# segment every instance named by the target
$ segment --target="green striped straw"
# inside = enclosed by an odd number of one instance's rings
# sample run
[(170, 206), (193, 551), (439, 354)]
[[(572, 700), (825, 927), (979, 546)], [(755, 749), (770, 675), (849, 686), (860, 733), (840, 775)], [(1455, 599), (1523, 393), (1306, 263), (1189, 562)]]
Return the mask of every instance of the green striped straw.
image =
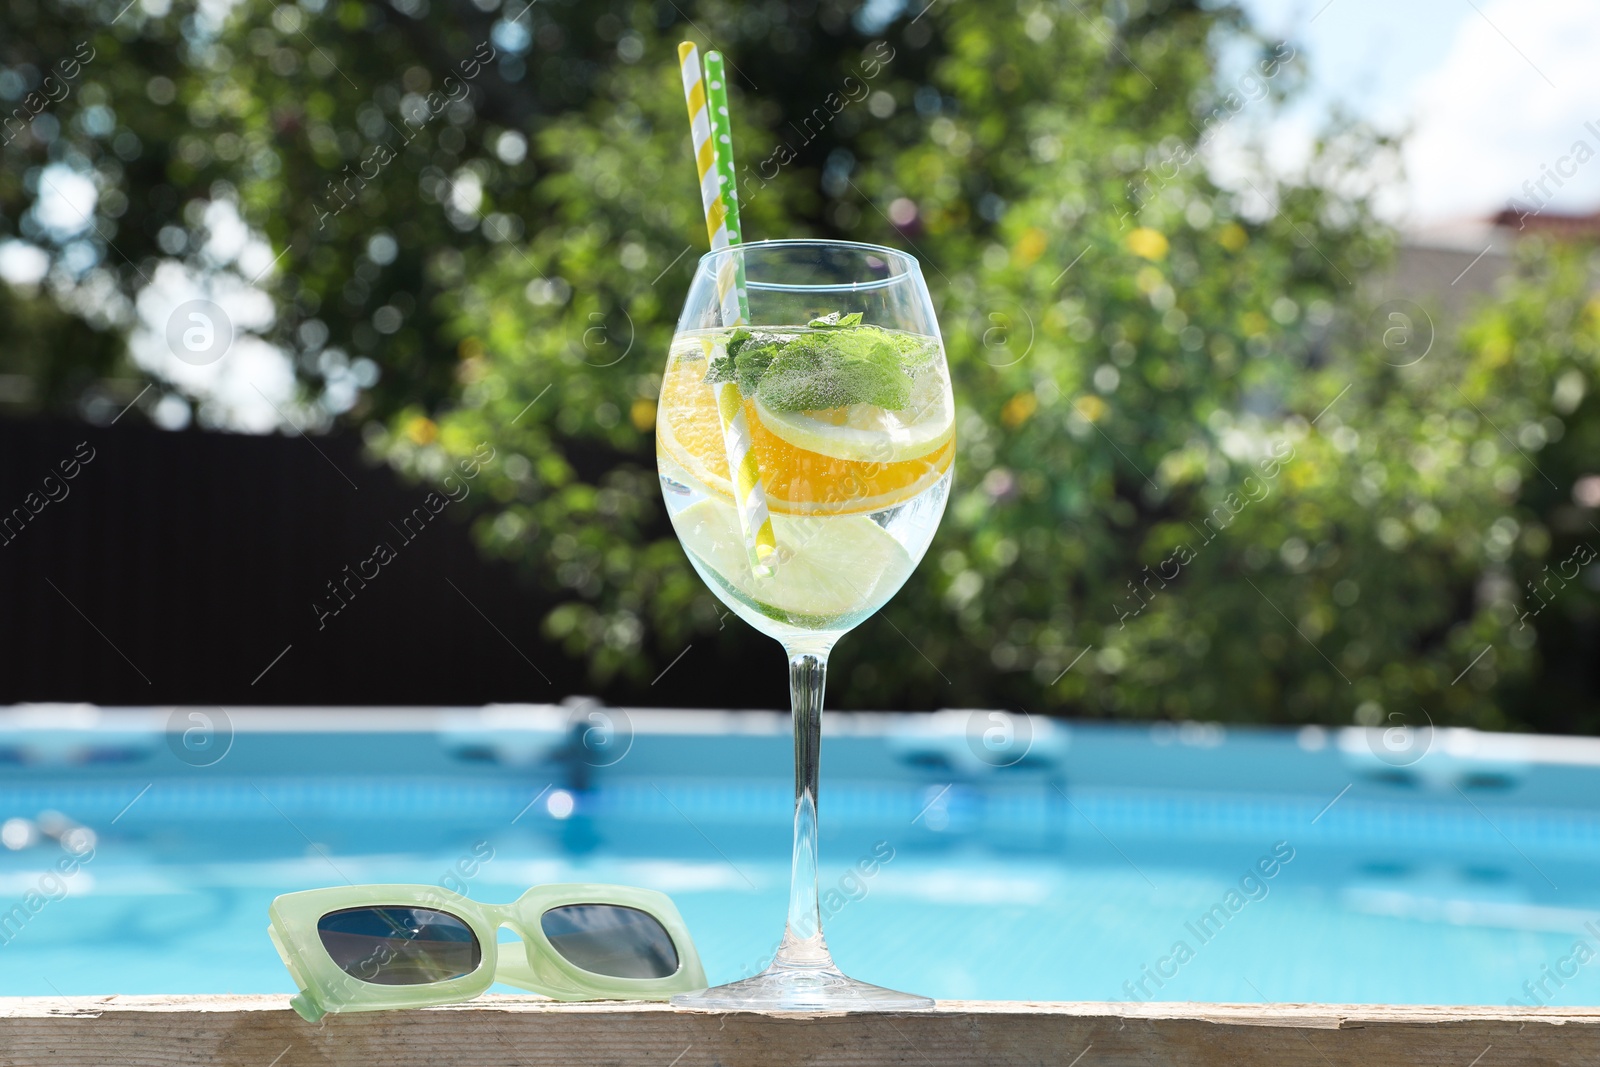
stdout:
[[(720, 54), (708, 54), (706, 78), (702, 78), (697, 50), (691, 41), (679, 45), (680, 71), (684, 86), (700, 188), (711, 248), (715, 251), (738, 243), (738, 215), (725, 77)], [(771, 578), (777, 566), (776, 538), (740, 390), (736, 380), (718, 383), (715, 390), (734, 498), (753, 576)], [(722, 323), (729, 328), (749, 320), (743, 266), (730, 254), (718, 264), (716, 283)]]
[[(731, 125), (723, 58), (719, 51), (708, 51), (704, 59), (709, 120), (715, 156), (715, 165), (721, 197), (725, 209), (727, 238), (730, 245), (739, 245), (742, 239), (731, 135)], [(737, 272), (735, 286), (741, 323), (749, 321), (744, 268), (741, 256), (732, 256)]]

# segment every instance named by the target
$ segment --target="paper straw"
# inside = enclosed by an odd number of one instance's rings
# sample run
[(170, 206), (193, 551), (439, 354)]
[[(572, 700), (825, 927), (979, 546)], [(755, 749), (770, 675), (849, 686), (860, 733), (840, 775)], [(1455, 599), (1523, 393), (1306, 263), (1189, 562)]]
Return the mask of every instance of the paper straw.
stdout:
[[(720, 192), (727, 245), (738, 245), (741, 241), (741, 231), (723, 57), (718, 51), (709, 51), (705, 58), (705, 78), (708, 111), (717, 183)], [(742, 257), (728, 256), (719, 270), (718, 283), (725, 321), (747, 322), (749, 318)]]
[[(731, 136), (727, 132), (726, 92), (719, 55), (708, 54), (707, 69), (716, 71), (713, 79), (720, 115), (709, 106), (696, 46), (688, 41), (679, 45), (680, 68), (689, 115), (692, 140), (710, 244), (713, 251), (737, 244), (737, 204), (733, 173)], [(776, 571), (776, 541), (738, 383), (725, 381), (714, 386), (736, 505), (752, 571), (757, 577), (771, 577)], [(733, 255), (722, 257), (717, 280), (723, 324), (730, 327), (748, 320), (741, 265)], [(713, 130), (719, 130), (720, 140), (714, 137)]]

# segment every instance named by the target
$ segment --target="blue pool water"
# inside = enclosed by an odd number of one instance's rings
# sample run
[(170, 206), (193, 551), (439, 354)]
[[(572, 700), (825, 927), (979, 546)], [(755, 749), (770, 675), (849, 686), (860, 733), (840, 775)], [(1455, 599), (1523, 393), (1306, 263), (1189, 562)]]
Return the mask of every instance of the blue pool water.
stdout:
[[(1438, 732), (1421, 755), (1396, 756), (1366, 732), (1032, 725), (1033, 749), (1013, 767), (991, 767), (960, 712), (937, 717), (832, 715), (823, 750), (823, 878), (828, 940), (844, 970), (865, 980), (944, 998), (1447, 1003), (1600, 1004), (1600, 912), (1600, 742)], [(677, 899), (714, 983), (763, 967), (780, 935), (787, 892), (791, 777), (786, 715), (606, 711), (604, 721), (562, 708), (317, 713), (309, 711), (139, 711), (0, 709), (0, 886), (0, 995), (290, 992), (289, 982), (265, 934), (267, 904), (276, 893), (342, 883), (464, 881), (476, 899), (508, 902), (533, 883), (610, 881), (660, 888)], [(50, 874), (65, 848), (38, 825), (93, 852), (69, 878)], [(203, 723), (197, 752), (165, 726)], [(851, 871), (859, 859), (893, 852), (869, 878)]]

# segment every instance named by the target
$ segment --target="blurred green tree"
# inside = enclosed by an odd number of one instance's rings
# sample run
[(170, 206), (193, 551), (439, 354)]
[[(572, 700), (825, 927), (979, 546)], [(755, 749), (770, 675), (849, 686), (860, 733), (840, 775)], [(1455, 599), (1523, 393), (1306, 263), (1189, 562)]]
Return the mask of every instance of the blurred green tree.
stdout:
[(1536, 237), (1518, 247), (1516, 271), (1505, 290), (1468, 325), (1457, 347), (1461, 369), (1435, 367), (1431, 387), (1439, 393), (1423, 428), (1428, 437), (1411, 445), (1418, 460), (1431, 460), (1435, 477), (1481, 483), (1503, 503), (1498, 513), (1482, 512), (1479, 526), (1460, 526), (1452, 512), (1440, 526), (1453, 535), (1476, 576), (1474, 595), (1493, 623), (1477, 630), (1485, 656), (1473, 670), (1476, 689), (1490, 695), (1511, 722), (1553, 732), (1600, 733), (1600, 564), (1600, 401), (1593, 389), (1600, 372), (1600, 254), (1591, 242), (1555, 242)]
[[(1212, 522), (1223, 534), (1157, 598), (1124, 599), (1223, 500), (1280, 445), (1306, 452), (1309, 420), (1340, 391), (1326, 365), (1338, 307), (1353, 303), (1352, 282), (1380, 258), (1389, 240), (1360, 199), (1331, 191), (1383, 144), (1349, 129), (1322, 148), (1320, 181), (1262, 191), (1257, 205), (1212, 184), (1193, 146), (1246, 102), (1286, 90), (1295, 76), (1292, 48), (1253, 39), (1234, 14), (1180, 6), (1117, 21), (1024, 4), (1007, 20), (967, 8), (905, 13), (857, 57), (886, 57), (862, 106), (838, 114), (820, 176), (770, 165), (803, 127), (774, 121), (748, 86), (735, 99), (737, 144), (760, 178), (745, 183), (748, 234), (830, 233), (909, 246), (927, 262), (958, 390), (959, 487), (927, 565), (885, 612), (835, 653), (842, 698), (853, 705), (1013, 703), (1094, 714), (1308, 720), (1346, 719), (1362, 698), (1268, 601), (1332, 615), (1328, 588), (1309, 588), (1277, 560), (1277, 546), (1297, 530), (1327, 558), (1331, 523), (1319, 513), (1284, 527), (1292, 472), (1268, 481), (1278, 499)], [(505, 467), (501, 508), (481, 526), (487, 546), (572, 591), (548, 626), (601, 671), (651, 675), (689, 639), (716, 626), (718, 613), (659, 520), (649, 456), (650, 402), (676, 308), (658, 284), (627, 280), (627, 261), (661, 263), (698, 230), (698, 210), (673, 81), (671, 35), (658, 35), (637, 67), (616, 72), (607, 99), (568, 119), (548, 149), (570, 153), (545, 184), (561, 211), (624, 238), (615, 263), (583, 260), (572, 230), (537, 261), (547, 280), (526, 288), (521, 252), (500, 254), (498, 271), (477, 272), (460, 294), (459, 330), (483, 346), (482, 378), (438, 424), (401, 420), (383, 447), (418, 467), (500, 430), (528, 462)], [(550, 458), (594, 440), (639, 458), (588, 480)], [(1418, 654), (1417, 620), (1393, 618), (1374, 636), (1399, 663)], [(1258, 51), (1231, 83), (1217, 74), (1219, 35)], [(1371, 700), (1408, 698), (1413, 683), (1391, 685), (1349, 663)], [(595, 372), (625, 331), (634, 348), (609, 374)], [(713, 41), (736, 30), (712, 15), (702, 29)], [(1373, 525), (1354, 501), (1338, 517)], [(856, 68), (846, 61), (834, 74), (841, 88)], [(774, 192), (816, 199), (781, 204)], [(637, 114), (649, 125), (616, 128)]]
[[(1538, 699), (1551, 653), (1593, 642), (1594, 595), (1581, 584), (1525, 627), (1525, 585), (1584, 538), (1569, 489), (1594, 453), (1595, 324), (1582, 252), (1530, 256), (1526, 279), (1468, 331), (1411, 366), (1386, 347), (1380, 295), (1357, 285), (1388, 256), (1394, 237), (1372, 217), (1370, 194), (1394, 145), (1356, 125), (1332, 125), (1299, 180), (1274, 179), (1263, 166), (1215, 183), (1202, 156), (1220, 130), (1233, 135), (1297, 86), (1302, 61), (1288, 44), (1258, 38), (1237, 10), (1177, 0), (1005, 5), (562, 3), (428, 0), (241, 2), (229, 10), (104, 0), (56, 7), (27, 0), (0, 14), (0, 99), (26, 109), (52, 67), (87, 41), (96, 57), (1, 149), (0, 228), (50, 253), (45, 288), (0, 305), (5, 321), (61, 319), (55, 292), (104, 294), (55, 330), (99, 326), (97, 344), (7, 346), (0, 371), (40, 379), (58, 407), (98, 376), (162, 373), (118, 353), (138, 296), (163, 264), (260, 283), (276, 311), (264, 335), (294, 360), (310, 415), (363, 426), (376, 453), (420, 476), (490, 440), (503, 458), (487, 472), (477, 529), (486, 552), (517, 561), (564, 598), (545, 625), (603, 679), (650, 679), (692, 639), (749, 651), (763, 640), (724, 623), (666, 526), (653, 471), (654, 402), (678, 304), (704, 240), (672, 47), (685, 36), (729, 54), (748, 236), (826, 235), (897, 244), (922, 258), (939, 307), (958, 396), (958, 487), (928, 561), (888, 608), (837, 649), (834, 694), (846, 706), (1013, 706), (1096, 715), (1302, 722), (1415, 720), (1593, 730), (1596, 682), (1568, 670), (1559, 677), (1581, 707), (1553, 712)], [(84, 225), (46, 225), (38, 205), (52, 165), (92, 176), (100, 195)], [(280, 257), (266, 270), (217, 255), (215, 235), (235, 215)]]

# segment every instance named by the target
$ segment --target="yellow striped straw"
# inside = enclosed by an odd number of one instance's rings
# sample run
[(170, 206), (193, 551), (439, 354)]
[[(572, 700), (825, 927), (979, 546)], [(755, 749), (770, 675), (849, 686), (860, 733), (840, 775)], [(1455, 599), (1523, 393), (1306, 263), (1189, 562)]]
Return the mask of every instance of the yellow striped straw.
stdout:
[[(752, 571), (757, 577), (772, 577), (777, 567), (776, 540), (739, 386), (736, 382), (723, 382), (714, 386), (737, 511)], [(713, 123), (696, 46), (688, 41), (679, 45), (680, 68), (689, 115), (692, 140), (711, 250), (731, 247), (738, 240), (729, 230), (729, 209), (737, 211), (733, 198), (731, 141), (725, 132), (726, 115), (718, 116), (725, 143), (719, 146), (713, 138)], [(719, 264), (717, 282), (724, 326), (733, 326), (745, 321), (743, 290), (734, 256), (728, 255)], [(708, 351), (708, 357), (723, 355), (719, 345)]]

